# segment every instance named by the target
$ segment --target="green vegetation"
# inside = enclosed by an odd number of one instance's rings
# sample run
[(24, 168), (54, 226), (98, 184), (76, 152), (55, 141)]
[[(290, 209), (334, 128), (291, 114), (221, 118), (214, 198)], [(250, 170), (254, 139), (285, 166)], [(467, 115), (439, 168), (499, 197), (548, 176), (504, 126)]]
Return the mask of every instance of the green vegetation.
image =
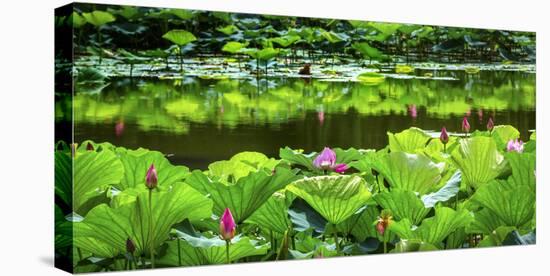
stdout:
[[(492, 131), (475, 131), (467, 138), (452, 135), (445, 154), (440, 139), (432, 137), (420, 129), (412, 128), (396, 134), (388, 133), (388, 146), (380, 150), (362, 149), (326, 149), (321, 153), (306, 153), (288, 148), (280, 149), (280, 158), (269, 158), (260, 152), (241, 152), (229, 159), (211, 163), (207, 170), (190, 170), (186, 167), (172, 165), (162, 153), (141, 148), (133, 150), (106, 143), (84, 141), (76, 147), (60, 142), (56, 151), (56, 176), (64, 181), (56, 181), (56, 194), (61, 204), (56, 205), (57, 224), (74, 228), (74, 264), (77, 272), (165, 267), (340, 256), (495, 246), (533, 243), (535, 238), (535, 135), (519, 149), (500, 144), (502, 140), (515, 140), (520, 133), (511, 126), (495, 126)], [(74, 197), (68, 184), (71, 160), (75, 165)], [(234, 226), (227, 232), (220, 232), (219, 221), (225, 209), (224, 222)], [(71, 237), (60, 234), (55, 237), (58, 249), (68, 246), (63, 242)], [(323, 165), (343, 164), (341, 173), (327, 171)]]

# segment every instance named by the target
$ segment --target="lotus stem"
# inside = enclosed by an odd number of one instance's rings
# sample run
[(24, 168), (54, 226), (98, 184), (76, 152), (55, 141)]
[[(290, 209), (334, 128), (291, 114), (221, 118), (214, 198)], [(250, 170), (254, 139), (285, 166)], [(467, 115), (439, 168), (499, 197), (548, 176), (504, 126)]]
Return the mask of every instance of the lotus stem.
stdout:
[(383, 253), (387, 253), (387, 232), (389, 231), (385, 231), (383, 235)]
[(229, 264), (230, 264), (230, 240), (226, 240), (226, 263)]
[(444, 149), (444, 153), (446, 153), (446, 144), (443, 144)]
[(152, 202), (152, 189), (149, 189), (149, 210), (150, 214), (149, 219), (149, 249), (151, 264), (151, 268), (155, 268), (155, 262), (153, 244), (153, 221)]
[(336, 230), (336, 226), (334, 223), (334, 229), (335, 227), (334, 231), (335, 230), (333, 235), (334, 237), (336, 248), (337, 253), (340, 254), (340, 245), (338, 241), (338, 236)]
[(178, 265), (181, 266), (182, 266), (181, 255), (180, 239), (178, 237), (177, 239), (178, 255)]

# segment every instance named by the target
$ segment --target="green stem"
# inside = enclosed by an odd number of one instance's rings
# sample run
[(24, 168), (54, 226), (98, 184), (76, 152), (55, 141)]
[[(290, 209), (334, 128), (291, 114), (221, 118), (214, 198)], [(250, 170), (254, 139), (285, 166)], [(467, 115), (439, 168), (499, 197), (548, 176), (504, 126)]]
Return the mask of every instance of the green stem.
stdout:
[(230, 264), (230, 250), (229, 252), (230, 245), (230, 241), (228, 240), (226, 240), (226, 263), (229, 264)]
[(387, 231), (388, 230), (384, 231), (383, 240), (383, 251), (384, 249), (383, 253), (387, 253)]
[(152, 202), (152, 189), (149, 189), (149, 221), (149, 247), (151, 264), (151, 268), (155, 268), (154, 250), (153, 247), (153, 221)]
[[(334, 237), (336, 248), (337, 253), (340, 254), (340, 245), (338, 241), (338, 236), (336, 230), (333, 235), (334, 235)], [(336, 225), (333, 226), (336, 228)]]
[(446, 153), (446, 144), (443, 144), (444, 148), (444, 153)]
[(179, 266), (182, 266), (181, 255), (180, 240), (181, 239), (177, 238), (178, 255), (178, 262)]

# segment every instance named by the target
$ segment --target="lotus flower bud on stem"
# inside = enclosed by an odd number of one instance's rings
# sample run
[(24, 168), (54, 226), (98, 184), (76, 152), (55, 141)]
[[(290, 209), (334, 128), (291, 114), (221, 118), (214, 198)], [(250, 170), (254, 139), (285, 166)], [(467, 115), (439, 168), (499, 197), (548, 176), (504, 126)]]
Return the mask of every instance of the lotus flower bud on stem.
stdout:
[(221, 218), (220, 219), (220, 223), (219, 227), (220, 231), (220, 238), (224, 240), (229, 241), (235, 236), (236, 226), (236, 225), (231, 212), (229, 208), (226, 208)]
[(231, 240), (235, 235), (236, 229), (236, 225), (230, 210), (229, 208), (226, 208), (221, 218), (220, 219), (220, 223), (219, 227), (220, 231), (220, 238), (226, 241), (226, 263), (230, 264), (230, 248)]
[(151, 189), (151, 190), (156, 188), (158, 184), (158, 179), (157, 172), (153, 163), (151, 165), (148, 170), (146, 176), (146, 184), (147, 188)]
[(440, 136), (440, 140), (444, 147), (444, 151), (446, 154), (446, 145), (449, 141), (449, 136), (447, 132), (445, 127), (442, 127)]

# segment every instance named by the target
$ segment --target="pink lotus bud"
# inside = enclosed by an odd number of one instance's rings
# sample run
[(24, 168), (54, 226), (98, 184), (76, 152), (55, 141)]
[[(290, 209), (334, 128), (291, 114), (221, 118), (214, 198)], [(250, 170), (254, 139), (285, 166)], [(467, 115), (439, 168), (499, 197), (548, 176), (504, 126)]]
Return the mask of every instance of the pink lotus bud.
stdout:
[(449, 136), (447, 132), (445, 127), (444, 127), (441, 129), (440, 140), (443, 144), (447, 144), (449, 140)]
[(471, 132), (470, 131), (470, 125), (466, 116), (463, 118), (462, 125), (462, 130), (467, 133)]
[(490, 117), (487, 124), (487, 129), (488, 131), (492, 131), (494, 127), (494, 123), (491, 117)]
[(131, 239), (129, 237), (126, 241), (126, 248), (127, 252), (132, 254), (134, 253), (136, 249), (135, 245)]
[(220, 220), (220, 226), (219, 224), (220, 232), (220, 238), (227, 241), (231, 240), (235, 235), (236, 229), (236, 225), (230, 210), (229, 208), (226, 208)]
[(524, 149), (523, 143), (524, 142), (518, 139), (511, 139), (507, 144), (507, 151), (510, 152), (514, 151), (520, 153), (522, 153)]
[(331, 149), (327, 147), (325, 147), (321, 153), (317, 156), (313, 162), (313, 165), (318, 168), (323, 170), (327, 170), (332, 169), (335, 165), (336, 160), (336, 156), (335, 152)]
[(146, 176), (146, 184), (147, 188), (152, 189), (156, 188), (158, 183), (158, 179), (157, 172), (153, 164), (152, 163), (148, 170)]
[(391, 212), (388, 210), (383, 210), (378, 218), (378, 219), (376, 223), (376, 228), (377, 232), (381, 235), (384, 235), (385, 232), (389, 226), (392, 221), (392, 217), (393, 219)]
[(341, 163), (340, 164), (336, 164), (333, 169), (337, 173), (344, 173), (348, 168), (347, 164)]

